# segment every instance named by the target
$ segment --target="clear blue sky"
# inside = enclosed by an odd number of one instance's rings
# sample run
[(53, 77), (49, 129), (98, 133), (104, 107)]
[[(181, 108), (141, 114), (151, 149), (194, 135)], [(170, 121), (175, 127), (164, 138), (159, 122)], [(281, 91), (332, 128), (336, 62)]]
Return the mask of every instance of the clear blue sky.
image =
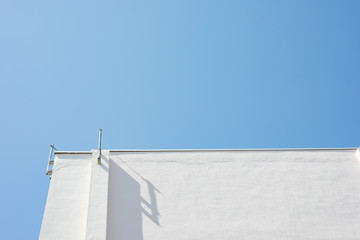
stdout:
[(97, 148), (98, 129), (103, 127), (103, 147), (112, 149), (135, 148), (273, 148), (312, 147), (357, 147), (360, 143), (360, 65), (360, 1), (208, 1), (67, 1), (26, 1), (6, 0), (0, 2), (0, 62), (1, 158), (0, 239), (37, 239), (39, 232), (50, 179), (44, 175), (50, 143), (54, 143), (59, 150), (88, 150)]

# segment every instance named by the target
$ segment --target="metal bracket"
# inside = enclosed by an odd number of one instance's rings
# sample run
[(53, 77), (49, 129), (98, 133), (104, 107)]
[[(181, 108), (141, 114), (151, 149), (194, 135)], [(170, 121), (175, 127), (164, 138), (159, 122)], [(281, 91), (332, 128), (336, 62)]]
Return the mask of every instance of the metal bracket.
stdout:
[(102, 129), (99, 129), (99, 144), (98, 148), (99, 154), (97, 162), (99, 164), (101, 164), (101, 143), (102, 133)]
[(47, 168), (46, 175), (52, 175), (52, 168), (49, 167), (54, 165), (54, 160), (52, 158), (54, 150), (55, 149), (57, 149), (54, 146), (54, 144), (50, 144), (50, 148), (51, 147), (49, 156)]

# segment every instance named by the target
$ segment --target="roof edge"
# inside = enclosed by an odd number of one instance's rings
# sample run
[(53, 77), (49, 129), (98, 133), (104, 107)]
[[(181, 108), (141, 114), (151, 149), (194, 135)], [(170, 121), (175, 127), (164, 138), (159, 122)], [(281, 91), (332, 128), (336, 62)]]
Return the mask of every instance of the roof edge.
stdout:
[[(341, 151), (348, 150), (355, 151), (359, 148), (353, 147), (347, 147), (345, 148), (270, 148), (248, 149), (118, 149), (108, 150), (111, 152), (219, 152), (228, 151), (235, 152), (240, 151), (238, 152), (245, 151)], [(92, 154), (92, 151), (55, 151), (55, 154)]]

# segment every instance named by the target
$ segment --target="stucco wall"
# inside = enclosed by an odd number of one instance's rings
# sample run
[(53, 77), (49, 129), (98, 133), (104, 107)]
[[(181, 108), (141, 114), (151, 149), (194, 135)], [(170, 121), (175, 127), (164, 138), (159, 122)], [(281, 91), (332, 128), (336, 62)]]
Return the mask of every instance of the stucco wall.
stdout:
[(257, 239), (360, 239), (360, 163), (356, 157), (355, 151), (327, 151), (273, 151), (209, 152), (111, 153), (110, 164), (107, 234), (107, 239), (157, 240), (180, 239)]
[(95, 240), (149, 240), (204, 239), (208, 240), (252, 239), (256, 240), (267, 239), (360, 239), (360, 154), (353, 149), (347, 150), (239, 151), (102, 151), (101, 165), (97, 164), (98, 152), (95, 150), (86, 154), (64, 153), (55, 153), (55, 163), (39, 239)]
[(62, 154), (60, 155), (55, 155), (55, 162), (51, 181), (46, 205), (39, 239), (44, 240), (73, 239), (85, 239), (86, 229), (86, 222), (88, 209), (90, 185), (91, 167), (91, 163), (92, 154)]

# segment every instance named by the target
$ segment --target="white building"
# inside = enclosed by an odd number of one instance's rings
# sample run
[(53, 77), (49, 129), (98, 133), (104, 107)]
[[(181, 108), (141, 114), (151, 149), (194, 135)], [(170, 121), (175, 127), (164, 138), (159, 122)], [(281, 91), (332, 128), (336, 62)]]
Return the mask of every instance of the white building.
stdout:
[(51, 181), (40, 236), (41, 240), (63, 239), (126, 240), (167, 240), (188, 239), (195, 240), (284, 239), (360, 239), (360, 169), (359, 152), (354, 148), (338, 149), (220, 150), (102, 150), (101, 164), (98, 164), (99, 151), (95, 150), (88, 152), (56, 152)]

